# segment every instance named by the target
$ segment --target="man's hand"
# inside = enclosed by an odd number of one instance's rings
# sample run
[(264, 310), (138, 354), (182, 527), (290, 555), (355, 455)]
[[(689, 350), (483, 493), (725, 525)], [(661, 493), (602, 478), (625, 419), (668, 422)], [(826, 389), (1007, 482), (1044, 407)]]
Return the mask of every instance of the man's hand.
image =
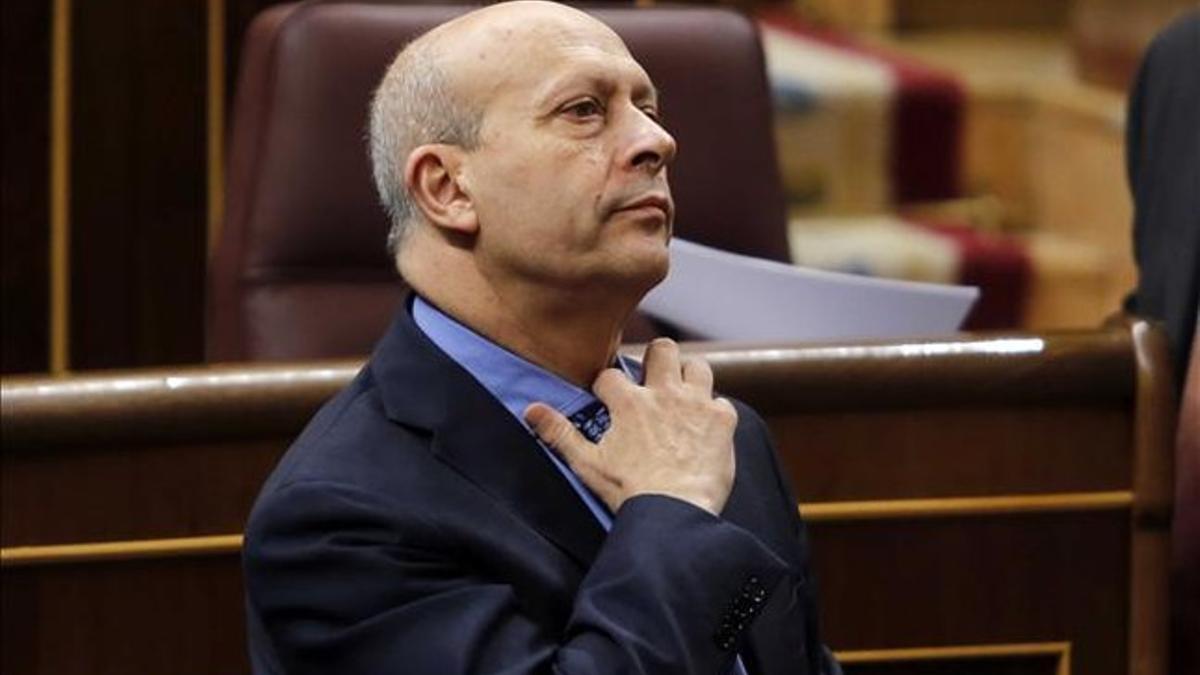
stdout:
[(681, 362), (678, 346), (670, 339), (657, 339), (647, 347), (644, 360), (645, 386), (638, 386), (617, 369), (606, 369), (596, 378), (592, 391), (608, 408), (612, 425), (598, 444), (591, 443), (561, 414), (540, 402), (530, 405), (525, 412), (525, 419), (542, 441), (559, 453), (587, 486), (615, 513), (626, 499), (641, 494), (663, 494), (687, 501), (714, 514), (720, 514), (731, 490), (735, 473), (733, 434), (738, 416), (730, 401), (712, 396), (713, 378), (710, 366), (701, 358), (686, 358)]

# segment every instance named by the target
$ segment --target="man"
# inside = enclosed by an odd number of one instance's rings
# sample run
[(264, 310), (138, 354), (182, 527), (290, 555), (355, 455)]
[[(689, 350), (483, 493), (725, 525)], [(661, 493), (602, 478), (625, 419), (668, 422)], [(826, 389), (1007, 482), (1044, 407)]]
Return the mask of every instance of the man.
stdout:
[(372, 106), (371, 139), (377, 185), (394, 222), (388, 243), (414, 292), (356, 380), (319, 412), (265, 484), (246, 530), (245, 564), (251, 658), (257, 673), (836, 673), (818, 638), (813, 582), (807, 577), (804, 533), (761, 422), (752, 411), (712, 395), (712, 370), (700, 360), (683, 359), (672, 341), (655, 341), (646, 351), (642, 384), (637, 367), (616, 358), (622, 326), (643, 295), (666, 275), (673, 208), (665, 172), (676, 146), (659, 122), (655, 88), (614, 32), (582, 12), (545, 2), (517, 2), (481, 9), (436, 28), (406, 47), (387, 72)]

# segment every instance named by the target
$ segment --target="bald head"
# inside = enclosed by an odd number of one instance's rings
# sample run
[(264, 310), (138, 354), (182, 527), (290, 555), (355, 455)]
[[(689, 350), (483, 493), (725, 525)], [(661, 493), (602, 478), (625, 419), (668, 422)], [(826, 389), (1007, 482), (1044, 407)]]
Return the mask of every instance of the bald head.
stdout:
[(436, 30), (412, 42), (400, 52), (389, 67), (372, 100), (369, 119), (369, 149), (376, 188), (391, 223), (387, 240), (388, 252), (395, 256), (418, 214), (405, 187), (404, 167), (407, 157), (418, 146), (433, 143), (449, 143), (470, 149), (477, 144), (482, 115), (482, 107), (459, 100), (444, 67), (439, 49), (441, 45), (432, 35)]
[(487, 105), (513, 81), (538, 76), (524, 64), (535, 62), (536, 51), (556, 46), (585, 44), (598, 50), (629, 57), (624, 43), (609, 27), (584, 12), (557, 3), (538, 0), (518, 0), (477, 9), (435, 27), (407, 45), (390, 65), (372, 101), (369, 125), (370, 153), (377, 190), (391, 221), (387, 247), (394, 256), (419, 216), (407, 189), (404, 172), (408, 156), (419, 146), (439, 143), (459, 146), (469, 151), (478, 145)]

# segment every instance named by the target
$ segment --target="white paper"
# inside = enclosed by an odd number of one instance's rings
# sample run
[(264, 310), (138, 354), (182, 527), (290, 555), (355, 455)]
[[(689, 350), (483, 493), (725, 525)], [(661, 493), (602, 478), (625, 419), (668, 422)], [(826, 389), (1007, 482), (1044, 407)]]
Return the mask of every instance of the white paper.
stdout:
[(646, 296), (639, 308), (647, 314), (676, 326), (692, 337), (711, 340), (754, 341), (839, 340), (844, 339), (905, 338), (956, 332), (980, 293), (977, 288), (875, 278), (810, 269), (734, 254), (675, 238), (670, 245), (671, 268), (668, 278)]

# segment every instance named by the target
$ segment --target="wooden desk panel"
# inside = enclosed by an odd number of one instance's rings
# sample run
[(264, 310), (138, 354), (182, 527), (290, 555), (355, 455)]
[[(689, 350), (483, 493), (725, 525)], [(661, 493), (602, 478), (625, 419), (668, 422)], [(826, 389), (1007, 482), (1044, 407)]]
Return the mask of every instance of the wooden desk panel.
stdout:
[[(1170, 505), (1170, 406), (1163, 404), (1161, 337), (1141, 324), (1058, 336), (984, 336), (898, 344), (757, 348), (704, 345), (723, 392), (754, 404), (769, 422), (810, 523), (828, 642), (850, 658), (848, 673), (1066, 672), (1164, 674), (1166, 529)], [(358, 363), (329, 363), (117, 373), (59, 380), (6, 379), (3, 384), (2, 516), (5, 672), (160, 672), (184, 658), (187, 672), (237, 672), (246, 669), (236, 537), (259, 486), (276, 459), (318, 405), (353, 376)], [(106, 551), (72, 543), (193, 537), (193, 540), (137, 543), (113, 560)], [(66, 549), (22, 549), (34, 544), (68, 544)], [(229, 535), (213, 544), (198, 535)]]
[(4, 547), (83, 542), (135, 540), (223, 534), (241, 532), (253, 501), (267, 475), (287, 446), (288, 439), (260, 441), (220, 441), (196, 443), (138, 445), (127, 442), (70, 447), (34, 453), (5, 453), (3, 459), (0, 534)]
[(925, 647), (1050, 641), (1071, 643), (1073, 671), (1090, 675), (1114, 675), (1127, 672), (1130, 583), (1129, 511), (1122, 509), (1108, 511), (898, 520), (811, 523), (810, 530), (815, 551), (813, 565), (820, 586), (825, 640), (837, 651), (921, 646)]
[(958, 409), (887, 410), (777, 413), (767, 418), (779, 450), (801, 502), (1070, 492), (1130, 489), (1132, 418), (1128, 409), (1113, 407), (1086, 408), (1076, 404), (1052, 406), (998, 406)]
[(13, 674), (84, 675), (120, 675), (143, 674), (207, 675), (249, 672), (240, 570), (237, 555), (192, 556), (90, 563), (5, 567), (2, 577), (3, 646), (0, 671)]

